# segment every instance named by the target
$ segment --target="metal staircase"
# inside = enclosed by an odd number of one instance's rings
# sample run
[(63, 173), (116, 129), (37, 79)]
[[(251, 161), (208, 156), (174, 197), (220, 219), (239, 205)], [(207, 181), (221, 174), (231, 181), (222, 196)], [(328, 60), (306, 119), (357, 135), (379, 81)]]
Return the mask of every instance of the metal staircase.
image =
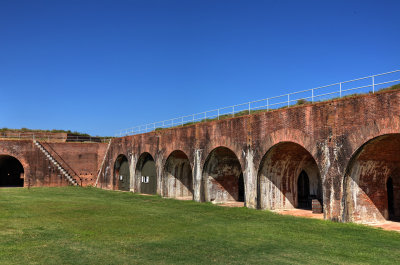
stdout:
[[(68, 181), (71, 185), (75, 186), (79, 186), (79, 184), (63, 166), (46, 150), (42, 144), (35, 140), (33, 140), (34, 144), (39, 148), (50, 161), (61, 173)], [(79, 175), (78, 178), (80, 178)]]

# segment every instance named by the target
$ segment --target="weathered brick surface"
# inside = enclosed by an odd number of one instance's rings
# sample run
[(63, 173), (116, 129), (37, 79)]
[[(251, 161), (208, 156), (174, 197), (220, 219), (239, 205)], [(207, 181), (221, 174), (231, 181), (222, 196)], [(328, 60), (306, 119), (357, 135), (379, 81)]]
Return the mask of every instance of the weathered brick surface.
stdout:
[[(180, 197), (193, 196), (194, 200), (201, 201), (211, 197), (225, 200), (238, 199), (239, 175), (243, 175), (245, 191), (245, 205), (250, 208), (277, 209), (297, 207), (297, 178), (301, 171), (306, 171), (310, 181), (310, 194), (322, 199), (324, 218), (341, 221), (368, 222), (381, 221), (389, 217), (386, 184), (389, 177), (393, 179), (394, 202), (394, 215), (400, 217), (400, 91), (387, 92), (300, 106), (229, 119), (164, 130), (138, 135), (113, 139), (102, 167), (98, 187), (109, 189), (119, 189), (118, 175), (114, 171), (114, 164), (119, 155), (125, 155), (129, 162), (129, 190), (141, 192), (141, 167), (150, 159), (155, 161), (157, 193), (169, 197)], [(13, 141), (0, 140), (0, 154), (15, 156), (24, 165), (25, 185), (42, 186), (67, 185), (66, 181), (49, 167), (49, 162), (30, 140)], [(51, 143), (55, 151), (77, 172), (86, 179), (84, 185), (93, 184), (107, 144)], [(233, 156), (216, 156), (213, 152), (219, 147), (225, 147), (232, 151)], [(180, 155), (170, 157), (173, 152)]]
[(222, 202), (239, 201), (243, 200), (240, 195), (241, 177), (242, 172), (240, 164), (235, 154), (227, 148), (219, 147), (212, 151), (206, 160), (202, 176), (202, 182), (203, 186), (202, 191), (203, 194), (202, 201)]
[[(350, 171), (350, 160), (366, 142), (382, 135), (400, 133), (400, 91), (390, 91), (384, 93), (372, 94), (309, 105), (300, 106), (230, 119), (192, 125), (179, 128), (168, 129), (144, 134), (113, 139), (101, 176), (100, 185), (105, 188), (113, 189), (117, 188), (112, 179), (112, 166), (118, 154), (125, 154), (128, 158), (133, 173), (136, 169), (136, 165), (141, 154), (147, 152), (155, 159), (158, 181), (157, 193), (162, 194), (169, 194), (163, 190), (168, 188), (164, 180), (166, 175), (164, 169), (167, 158), (174, 151), (179, 150), (186, 154), (192, 169), (194, 199), (200, 201), (204, 192), (203, 177), (205, 161), (213, 149), (222, 146), (230, 149), (237, 157), (244, 177), (246, 206), (254, 208), (260, 207), (260, 199), (257, 195), (259, 188), (259, 178), (264, 166), (263, 158), (267, 157), (271, 148), (283, 142), (293, 142), (287, 149), (279, 151), (288, 153), (286, 159), (279, 159), (270, 163), (269, 167), (280, 176), (284, 170), (273, 166), (287, 161), (287, 177), (279, 179), (285, 188), (281, 192), (291, 207), (296, 207), (296, 174), (313, 161), (320, 180), (325, 219), (363, 221), (356, 218), (359, 214), (357, 206), (353, 212), (346, 203), (348, 190), (345, 181), (345, 172)], [(379, 198), (375, 208), (384, 208), (385, 192), (382, 188), (371, 197)], [(361, 187), (375, 185), (367, 178), (361, 177), (362, 183), (355, 183)], [(135, 186), (140, 172), (131, 175), (131, 190), (136, 190)], [(272, 198), (267, 202), (276, 205), (276, 199)], [(268, 197), (267, 190), (258, 196)], [(380, 187), (385, 180), (377, 175), (381, 182)], [(294, 143), (302, 148), (296, 150)], [(391, 154), (398, 158), (399, 153)]]
[[(24, 167), (24, 186), (63, 186), (68, 184), (64, 177), (59, 177), (61, 176), (55, 166), (48, 161), (46, 157), (34, 144), (32, 140), (0, 140), (0, 155), (9, 155), (18, 159)], [(102, 143), (49, 143), (54, 149), (71, 167), (74, 171), (82, 177), (83, 181), (82, 185), (94, 185), (107, 145)], [(58, 160), (53, 151), (46, 148), (54, 157)]]
[(99, 143), (49, 143), (52, 147), (52, 149), (46, 149), (57, 159), (57, 156), (53, 155), (53, 150), (59, 155), (60, 155), (65, 162), (82, 178), (82, 184), (85, 186), (94, 184), (96, 180), (98, 173), (99, 168), (103, 159), (107, 144)]
[(189, 159), (183, 152), (179, 151), (175, 151), (170, 155), (166, 161), (164, 169), (163, 179), (165, 188), (163, 196), (167, 197), (176, 198), (193, 199), (192, 171)]
[(393, 134), (379, 137), (372, 140), (365, 144), (363, 148), (358, 150), (350, 162), (348, 167), (348, 171), (344, 179), (344, 202), (346, 210), (343, 217), (348, 221), (361, 222), (379, 222), (389, 218), (388, 204), (387, 181), (390, 176), (393, 180), (394, 200), (394, 215), (391, 217), (400, 217), (400, 134)]
[(304, 171), (309, 180), (310, 195), (322, 200), (322, 191), (321, 180), (318, 168), (316, 162), (308, 151), (299, 145), (291, 142), (284, 142), (276, 145), (268, 151), (261, 163), (258, 176), (259, 184), (258, 202), (261, 209), (291, 209), (298, 206), (297, 179), (301, 172)]

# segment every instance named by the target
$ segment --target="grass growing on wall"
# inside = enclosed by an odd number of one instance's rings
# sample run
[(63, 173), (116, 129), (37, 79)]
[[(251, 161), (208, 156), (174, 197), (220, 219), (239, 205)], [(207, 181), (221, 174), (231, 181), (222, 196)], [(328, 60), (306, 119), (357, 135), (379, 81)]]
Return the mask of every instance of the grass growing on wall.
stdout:
[[(238, 117), (265, 112), (267, 112), (280, 109), (284, 109), (296, 106), (313, 104), (316, 103), (333, 101), (333, 100), (349, 98), (356, 97), (373, 93), (371, 91), (367, 93), (356, 93), (352, 94), (344, 95), (340, 97), (335, 97), (327, 99), (321, 100), (317, 100), (313, 102), (305, 99), (299, 99), (294, 102), (291, 102), (289, 106), (284, 103), (278, 105), (281, 107), (273, 107), (268, 109), (266, 108), (261, 108), (254, 110), (244, 110), (229, 114), (223, 114), (218, 117), (208, 118), (203, 119), (192, 122), (185, 122), (181, 124), (175, 126), (165, 127), (166, 128), (161, 127), (155, 128), (154, 132), (155, 131), (160, 131), (166, 129), (176, 128), (184, 126), (187, 126), (199, 123), (214, 121), (219, 120), (230, 119), (228, 118)], [(396, 84), (389, 87), (378, 89), (375, 93), (377, 94), (388, 91), (400, 89), (400, 84)]]
[(26, 132), (33, 133), (63, 133), (72, 134), (80, 136), (90, 136), (89, 134), (77, 132), (78, 131), (62, 130), (55, 129), (51, 130), (33, 129), (24, 128), (18, 129), (12, 129), (4, 127), (5, 128), (0, 128), (0, 132), (5, 132), (12, 131), (10, 132), (28, 133)]
[(393, 264), (400, 260), (400, 233), (383, 231), (359, 225), (337, 223), (278, 215), (269, 212), (242, 208), (226, 208), (209, 204), (160, 198), (156, 196), (143, 196), (130, 193), (107, 191), (91, 188), (63, 187), (65, 188), (20, 188), (0, 189), (0, 264), (346, 264)]

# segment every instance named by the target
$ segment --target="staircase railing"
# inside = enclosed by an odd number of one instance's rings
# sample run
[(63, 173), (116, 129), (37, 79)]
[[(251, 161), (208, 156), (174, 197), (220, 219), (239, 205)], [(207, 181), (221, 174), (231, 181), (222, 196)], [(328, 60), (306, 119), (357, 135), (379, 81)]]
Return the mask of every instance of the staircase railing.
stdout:
[(109, 141), (106, 151), (104, 155), (102, 163), (99, 169), (97, 178), (95, 183), (95, 187), (97, 187), (100, 176), (105, 162), (106, 158), (108, 154), (109, 149), (112, 141), (112, 138), (110, 138)]
[[(45, 143), (46, 145), (47, 148), (48, 146), (51, 150), (53, 154), (54, 153), (58, 158), (54, 158), (60, 163), (62, 160), (62, 162), (61, 166), (65, 168), (64, 169), (68, 170), (68, 172), (75, 180), (78, 183), (77, 179), (79, 179), (80, 183), (80, 186), (82, 186), (82, 182), (83, 182), (82, 178), (80, 177), (78, 173), (76, 173), (73, 169), (54, 149), (49, 143), (43, 140), (38, 143)], [(74, 174), (71, 174), (72, 173)]]

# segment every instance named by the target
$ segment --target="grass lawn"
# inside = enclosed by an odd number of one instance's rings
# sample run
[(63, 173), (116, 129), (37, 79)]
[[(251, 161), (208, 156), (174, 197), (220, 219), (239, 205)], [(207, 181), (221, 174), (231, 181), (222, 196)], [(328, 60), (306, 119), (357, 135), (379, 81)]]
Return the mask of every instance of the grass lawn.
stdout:
[(160, 198), (156, 196), (148, 196), (89, 188), (64, 187), (62, 188), (20, 188), (0, 189), (0, 264), (271, 264), (397, 264), (400, 260), (400, 233), (386, 231), (354, 224), (347, 224), (277, 215), (266, 211), (260, 211), (244, 208), (226, 208), (209, 204)]

